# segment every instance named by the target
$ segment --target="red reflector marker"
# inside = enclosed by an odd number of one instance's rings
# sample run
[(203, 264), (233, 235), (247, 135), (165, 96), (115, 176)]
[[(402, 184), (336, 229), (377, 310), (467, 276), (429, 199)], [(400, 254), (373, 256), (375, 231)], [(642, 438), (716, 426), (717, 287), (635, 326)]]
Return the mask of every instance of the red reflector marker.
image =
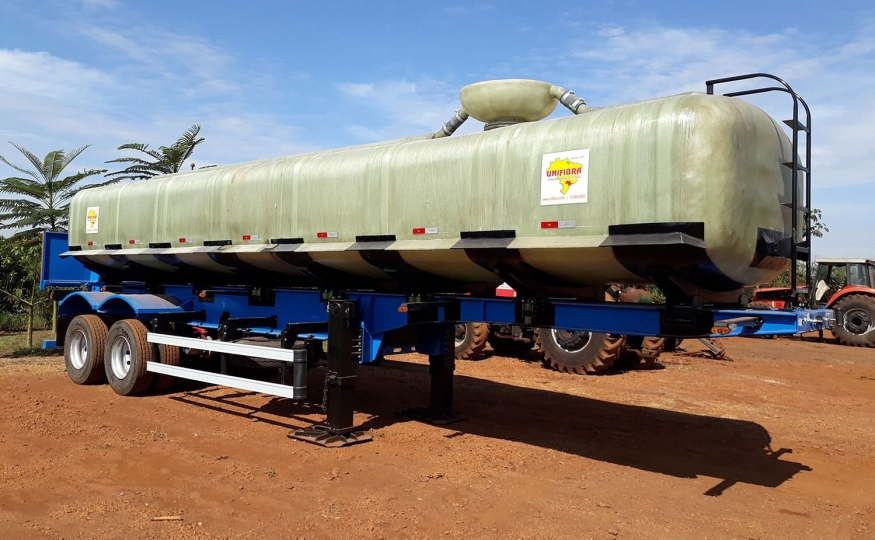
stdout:
[(415, 228), (412, 230), (412, 234), (416, 235), (420, 235), (425, 234), (426, 231), (425, 228)]
[(576, 227), (576, 221), (570, 220), (572, 221), (547, 221), (541, 222), (541, 229), (572, 229)]
[(317, 238), (326, 238), (328, 237), (328, 233), (326, 232), (317, 232)]

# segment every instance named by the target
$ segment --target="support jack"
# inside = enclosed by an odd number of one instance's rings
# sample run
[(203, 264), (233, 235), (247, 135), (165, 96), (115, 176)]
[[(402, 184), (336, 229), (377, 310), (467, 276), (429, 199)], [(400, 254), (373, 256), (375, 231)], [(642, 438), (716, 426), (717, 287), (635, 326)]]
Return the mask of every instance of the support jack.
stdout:
[(333, 429), (329, 426), (321, 425), (317, 425), (306, 428), (291, 431), (287, 434), (289, 438), (306, 442), (328, 448), (336, 448), (348, 446), (373, 440), (372, 434), (368, 431), (356, 430), (344, 432), (339, 432)]
[(455, 336), (453, 327), (439, 329), (439, 346), (436, 354), (429, 354), (430, 394), (430, 407), (416, 407), (403, 410), (398, 414), (420, 421), (434, 425), (444, 425), (467, 419), (457, 415), (452, 411), (455, 362), (454, 351), (454, 344)]
[(329, 300), (327, 306), (329, 316), (328, 329), (327, 373), (324, 382), (322, 408), (327, 414), (326, 424), (290, 431), (289, 438), (306, 442), (329, 448), (337, 448), (370, 441), (374, 439), (370, 432), (354, 429), (354, 405), (355, 389), (360, 351), (360, 320), (357, 313), (355, 302), (344, 300)]

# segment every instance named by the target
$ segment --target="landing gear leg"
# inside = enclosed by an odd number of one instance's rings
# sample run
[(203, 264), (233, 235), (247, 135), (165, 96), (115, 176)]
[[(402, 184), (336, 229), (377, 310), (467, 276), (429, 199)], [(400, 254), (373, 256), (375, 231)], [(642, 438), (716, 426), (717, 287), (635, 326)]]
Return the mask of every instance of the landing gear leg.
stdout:
[(721, 347), (716, 339), (699, 338), (699, 340), (708, 350), (713, 359), (720, 360), (730, 360), (726, 356), (725, 349)]
[(290, 438), (312, 443), (325, 447), (341, 447), (369, 441), (373, 438), (370, 432), (355, 429), (353, 413), (355, 389), (359, 357), (356, 353), (356, 339), (359, 334), (359, 320), (356, 314), (356, 302), (332, 300), (328, 304), (329, 321), (328, 334), (328, 364), (324, 386), (323, 401), (322, 405), (327, 414), (327, 424), (292, 431), (288, 434)]
[(455, 344), (454, 326), (441, 326), (433, 342), (429, 356), (430, 392), (430, 407), (420, 407), (403, 410), (399, 413), (416, 420), (436, 425), (443, 425), (466, 419), (457, 415), (452, 411), (455, 362), (454, 348)]

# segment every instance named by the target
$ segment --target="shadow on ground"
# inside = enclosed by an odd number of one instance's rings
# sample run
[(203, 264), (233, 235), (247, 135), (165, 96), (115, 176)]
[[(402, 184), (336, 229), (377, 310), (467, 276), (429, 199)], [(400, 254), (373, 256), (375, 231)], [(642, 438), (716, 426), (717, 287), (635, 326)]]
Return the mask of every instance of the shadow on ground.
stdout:
[[(801, 471), (811, 471), (806, 465), (782, 459), (791, 449), (772, 449), (769, 431), (756, 423), (618, 403), (511, 385), (463, 376), (456, 376), (455, 393), (456, 410), (469, 419), (433, 429), (448, 430), (447, 437), (469, 434), (524, 443), (602, 461), (681, 478), (711, 477), (722, 480), (704, 494), (716, 496), (737, 482), (776, 488)], [(259, 408), (241, 403), (237, 398), (253, 395), (249, 392), (194, 384), (180, 388), (184, 393), (171, 396), (174, 400), (230, 414), (258, 419), (290, 430), (312, 425), (312, 419), (304, 415), (321, 415), (322, 370), (312, 370), (309, 383), (310, 399), (303, 403), (275, 397)], [(426, 373), (398, 371), (365, 366), (360, 372), (355, 410), (372, 416), (360, 429), (378, 429), (399, 422), (412, 421), (396, 413), (403, 408), (428, 404), (429, 381)]]

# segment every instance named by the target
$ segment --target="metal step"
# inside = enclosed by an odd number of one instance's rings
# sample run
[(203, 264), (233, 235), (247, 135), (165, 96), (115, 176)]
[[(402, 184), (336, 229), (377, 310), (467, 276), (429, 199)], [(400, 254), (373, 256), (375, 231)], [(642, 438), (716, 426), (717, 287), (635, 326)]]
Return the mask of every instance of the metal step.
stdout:
[(787, 203), (782, 203), (782, 206), (793, 209), (794, 205), (796, 210), (804, 213), (805, 214), (811, 214), (810, 210), (806, 207), (799, 205), (795, 205), (791, 202), (785, 202)]
[(801, 171), (807, 174), (808, 172), (808, 168), (799, 163), (789, 162), (782, 162), (782, 166), (783, 165), (791, 169), (795, 166), (797, 170)]
[(809, 129), (806, 125), (792, 119), (782, 121), (791, 128), (797, 131), (802, 131), (806, 133), (810, 133)]

